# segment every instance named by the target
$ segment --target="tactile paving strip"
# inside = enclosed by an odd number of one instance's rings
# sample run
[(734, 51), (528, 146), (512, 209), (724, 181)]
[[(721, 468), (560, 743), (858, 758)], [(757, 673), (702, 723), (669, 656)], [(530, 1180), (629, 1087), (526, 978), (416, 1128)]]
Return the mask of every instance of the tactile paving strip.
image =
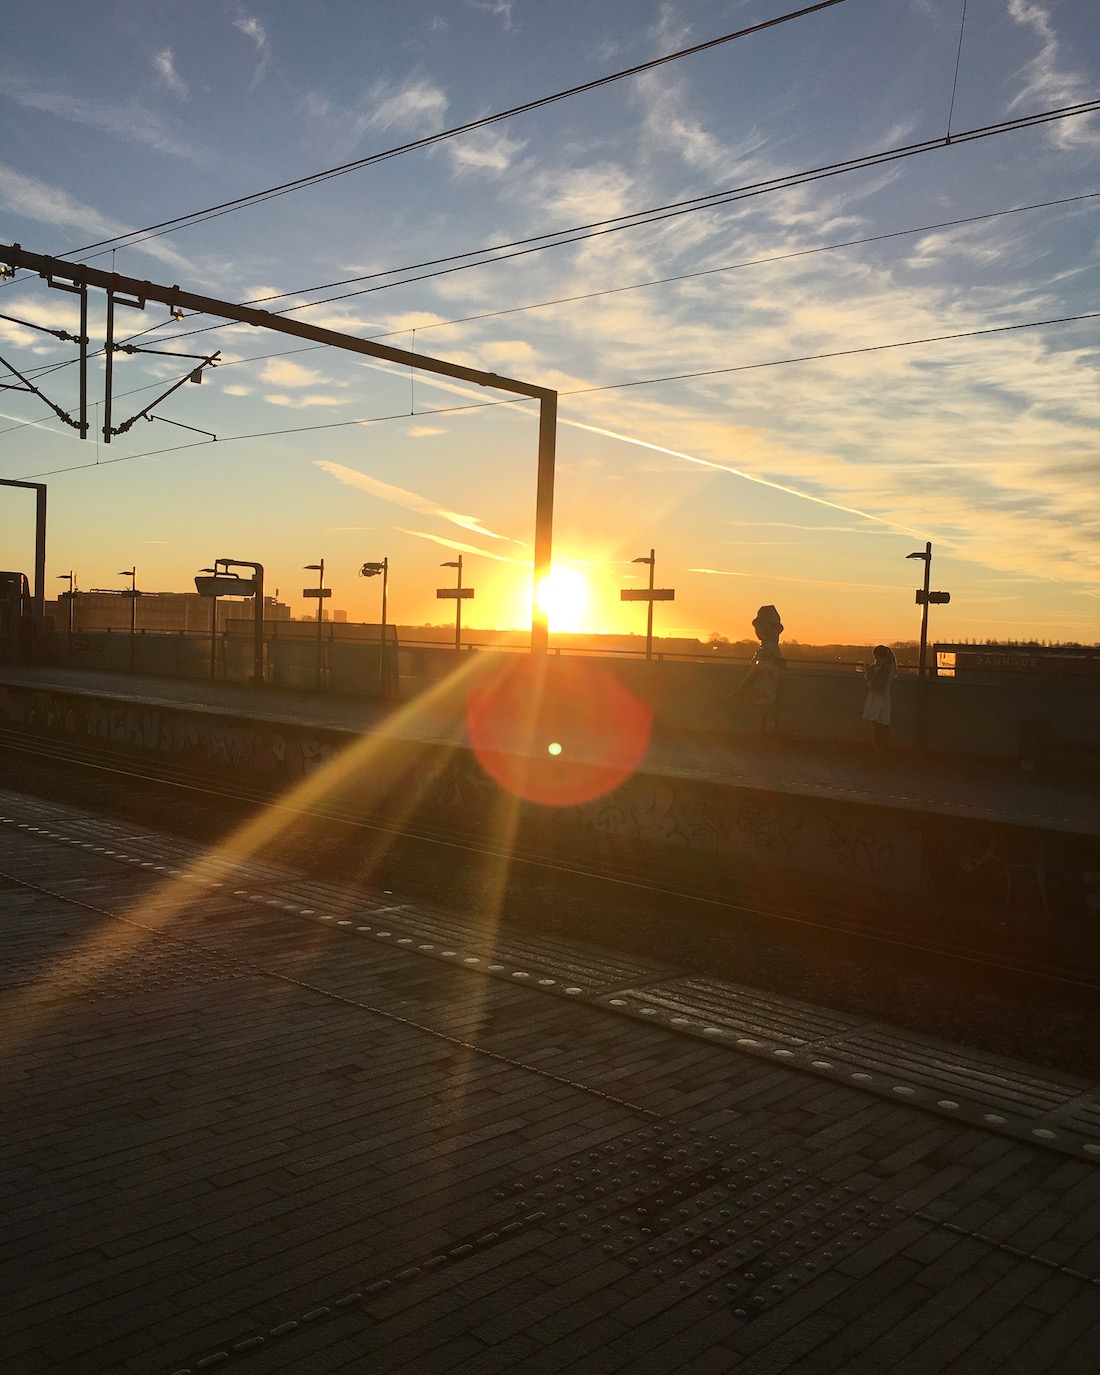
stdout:
[(0, 828), (12, 827), (105, 858), (343, 930), (465, 968), (666, 1027), (881, 1096), (1070, 1155), (1100, 1159), (1100, 1095), (1094, 1085), (788, 999), (717, 980), (671, 974), (606, 952), (544, 938), (489, 946), (483, 933), (469, 920), (435, 909), (385, 901), (337, 885), (303, 880), (300, 874), (271, 865), (211, 858), (184, 842), (18, 795), (0, 792)]
[(640, 1127), (597, 1148), (560, 1157), (531, 1172), (503, 1182), (485, 1213), (485, 1228), (387, 1273), (370, 1277), (352, 1291), (261, 1330), (239, 1335), (172, 1374), (189, 1375), (297, 1332), (304, 1325), (360, 1308), (370, 1322), (372, 1298), (448, 1266), (454, 1266), (524, 1230), (535, 1228), (552, 1238), (540, 1248), (550, 1261), (541, 1273), (548, 1286), (573, 1271), (574, 1258), (598, 1244), (602, 1255), (626, 1265), (634, 1273), (611, 1317), (631, 1327), (669, 1303), (695, 1300), (702, 1312), (725, 1310), (734, 1329), (755, 1320), (828, 1271), (854, 1258), (857, 1270), (870, 1267), (881, 1245), (894, 1252), (939, 1231), (972, 1237), (988, 1247), (1098, 1286), (1100, 1280), (869, 1192), (848, 1182), (841, 1168), (818, 1174), (713, 1134), (657, 1125)]

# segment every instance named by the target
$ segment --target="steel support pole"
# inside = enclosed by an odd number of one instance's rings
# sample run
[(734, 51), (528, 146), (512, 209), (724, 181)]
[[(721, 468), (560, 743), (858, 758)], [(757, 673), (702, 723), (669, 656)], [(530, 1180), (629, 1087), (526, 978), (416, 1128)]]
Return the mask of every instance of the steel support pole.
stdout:
[(210, 680), (213, 684), (216, 680), (217, 640), (217, 605), (218, 599), (215, 594), (211, 599), (211, 634), (210, 657)]
[(254, 659), (253, 686), (260, 689), (264, 684), (264, 570), (261, 564), (255, 563), (251, 565), (254, 570)]
[(324, 561), (322, 557), (319, 567), (317, 625), (316, 666), (316, 680), (315, 689), (319, 694), (322, 690), (323, 680), (323, 608), (324, 600), (322, 595), (324, 588)]
[(34, 590), (30, 597), (31, 605), (31, 612), (38, 630), (42, 629), (44, 614), (45, 586), (47, 489), (45, 484), (13, 479), (0, 479), (0, 485), (33, 490), (36, 494), (36, 524)]
[(932, 547), (931, 542), (926, 542), (924, 557), (925, 571), (923, 585), (923, 598), (919, 658), (917, 733), (917, 743), (919, 748), (923, 749), (927, 741), (928, 702), (928, 679), (926, 659), (930, 582), (931, 555)]
[(384, 700), (386, 696), (386, 685), (385, 667), (387, 643), (386, 638), (387, 611), (388, 569), (388, 556), (383, 559), (383, 566), (382, 573), (383, 577), (381, 607), (381, 638), (379, 662), (379, 697)]
[(925, 570), (923, 588), (923, 599), (921, 629), (919, 653), (919, 679), (923, 684), (926, 674), (926, 655), (928, 620), (928, 600), (930, 588), (931, 543), (927, 541), (924, 556)]
[(540, 402), (539, 442), (536, 493), (531, 650), (533, 654), (547, 655), (548, 651), (548, 615), (538, 606), (538, 592), (543, 579), (550, 574), (552, 563), (553, 516), (556, 449), (557, 392), (543, 393)]
[(460, 552), (457, 562), (457, 589), (459, 594), (456, 601), (455, 649), (460, 652), (461, 642), (462, 573), (463, 557)]
[(44, 484), (36, 485), (36, 532), (34, 589), (32, 602), (34, 619), (38, 630), (42, 629), (44, 616), (46, 520), (46, 488)]
[(651, 662), (652, 656), (654, 602), (652, 594), (654, 589), (655, 573), (655, 550), (651, 548), (649, 559), (650, 570), (648, 587), (651, 595), (648, 602), (647, 617), (646, 660)]

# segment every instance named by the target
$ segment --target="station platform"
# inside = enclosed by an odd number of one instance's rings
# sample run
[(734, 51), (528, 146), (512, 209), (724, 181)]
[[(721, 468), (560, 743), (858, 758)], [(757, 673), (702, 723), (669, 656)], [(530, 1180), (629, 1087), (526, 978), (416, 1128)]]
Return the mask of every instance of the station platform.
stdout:
[[(880, 761), (868, 746), (784, 737), (725, 736), (681, 730), (654, 731), (637, 767), (646, 774), (781, 794), (861, 803), (875, 808), (965, 818), (1100, 838), (1100, 775), (1055, 776), (989, 760), (897, 751)], [(196, 713), (356, 737), (367, 734), (383, 739), (469, 750), (470, 740), (461, 711), (411, 710), (356, 698), (270, 688), (258, 691), (237, 685), (128, 676), (67, 669), (0, 665), (0, 687), (70, 693), (101, 701)]]
[(234, 845), (212, 847), (0, 788), (0, 1102), (6, 1127), (0, 1257), (0, 1339), (5, 1375), (198, 1375), (210, 1369), (303, 1375), (679, 1375), (1095, 1375), (1100, 1329), (1100, 1102), (1095, 1084), (591, 945), (518, 931), (394, 895), (311, 878)]

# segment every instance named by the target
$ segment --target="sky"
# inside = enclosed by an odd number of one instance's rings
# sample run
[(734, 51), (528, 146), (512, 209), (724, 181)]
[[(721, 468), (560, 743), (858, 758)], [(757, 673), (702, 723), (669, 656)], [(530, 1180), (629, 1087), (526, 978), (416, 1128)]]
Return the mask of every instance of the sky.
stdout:
[[(932, 587), (952, 595), (932, 612), (931, 638), (1100, 641), (1100, 319), (1067, 319), (1099, 311), (1100, 113), (967, 139), (965, 133), (1100, 97), (1100, 11), (1092, 0), (853, 0), (168, 233), (85, 247), (389, 150), (723, 36), (799, 8), (782, 0), (419, 0), (404, 3), (138, 0), (10, 0), (0, 52), (0, 241), (234, 302), (258, 302), (310, 322), (559, 391), (553, 563), (567, 580), (550, 629), (644, 633), (645, 608), (618, 595), (649, 577), (638, 558), (656, 550), (655, 583), (676, 593), (654, 609), (657, 634), (747, 638), (758, 606), (777, 605), (789, 640), (853, 643), (915, 639), (922, 565), (905, 557), (933, 543)], [(435, 597), (456, 575), (440, 565), (463, 554), (466, 626), (529, 624), (538, 418), (528, 401), (253, 328), (120, 306), (119, 335), (170, 353), (220, 354), (218, 363), (104, 445), (102, 356), (91, 365), (92, 435), (84, 442), (34, 394), (0, 391), (0, 477), (48, 483), (48, 595), (71, 568), (81, 588), (124, 586), (124, 568), (147, 590), (190, 590), (195, 571), (222, 557), (256, 560), (297, 615), (322, 557), (334, 607), (376, 621), (380, 584), (356, 576), (362, 562), (389, 558), (389, 619), (408, 624), (447, 623), (455, 606)], [(77, 401), (73, 346), (27, 326), (75, 329), (75, 300), (22, 271), (0, 293), (0, 354), (66, 411)], [(195, 365), (156, 353), (116, 357), (114, 423), (139, 412)], [(681, 213), (472, 266), (440, 260), (672, 205)], [(33, 569), (33, 496), (0, 487), (0, 564)], [(849, 160), (925, 143), (925, 152), (811, 181), (789, 179)], [(93, 294), (91, 338), (103, 345), (103, 294)], [(714, 195), (781, 179), (788, 184), (735, 200)]]

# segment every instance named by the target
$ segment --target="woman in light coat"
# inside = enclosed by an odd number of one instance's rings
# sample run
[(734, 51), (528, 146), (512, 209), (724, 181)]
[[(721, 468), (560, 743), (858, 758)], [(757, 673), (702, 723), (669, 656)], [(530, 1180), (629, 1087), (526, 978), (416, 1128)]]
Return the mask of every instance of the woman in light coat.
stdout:
[(892, 651), (885, 645), (877, 645), (874, 649), (874, 662), (864, 670), (869, 687), (862, 717), (873, 724), (875, 753), (880, 756), (884, 755), (888, 746), (891, 711), (890, 688), (897, 674), (896, 660)]

